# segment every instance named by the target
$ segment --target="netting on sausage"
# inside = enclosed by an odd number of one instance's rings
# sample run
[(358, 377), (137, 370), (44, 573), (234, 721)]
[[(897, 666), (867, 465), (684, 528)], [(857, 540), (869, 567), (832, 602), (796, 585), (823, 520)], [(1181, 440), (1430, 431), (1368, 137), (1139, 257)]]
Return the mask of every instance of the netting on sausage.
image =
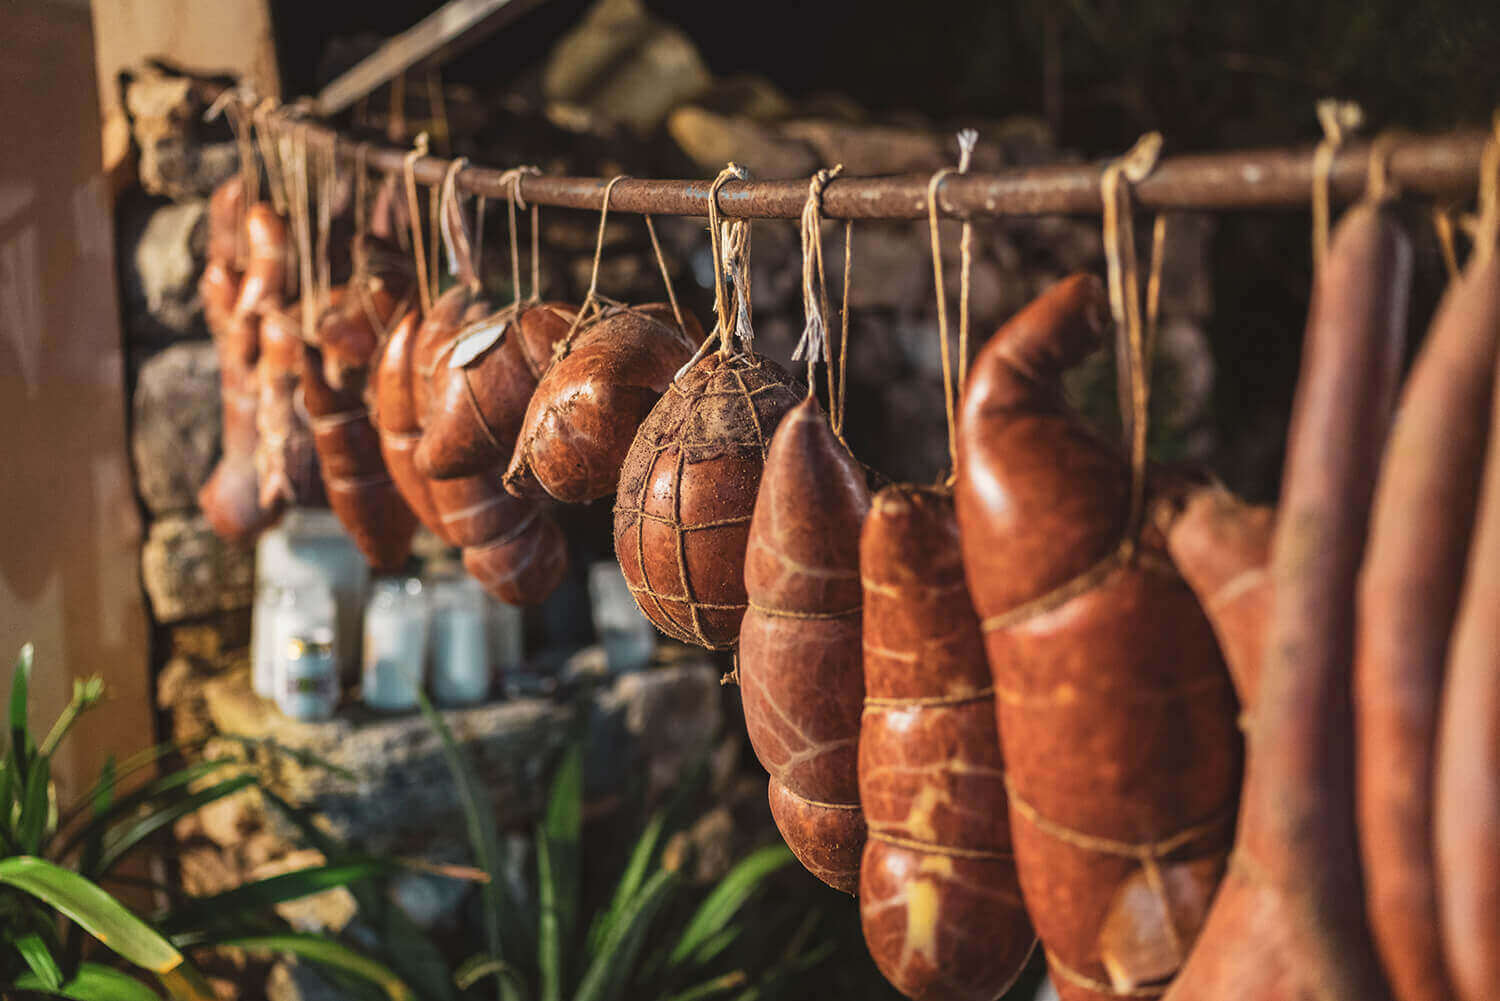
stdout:
[[(730, 649), (737, 644), (739, 621), (747, 607), (742, 570), (750, 520), (765, 456), (777, 422), (801, 398), (791, 378), (776, 363), (753, 354), (728, 356), (709, 354), (671, 384), (641, 426), (623, 465), (615, 510), (615, 546), (627, 583), (643, 614), (671, 637), (711, 649)], [(671, 565), (672, 573), (653, 572), (653, 566)], [(648, 531), (654, 524), (665, 532)]]

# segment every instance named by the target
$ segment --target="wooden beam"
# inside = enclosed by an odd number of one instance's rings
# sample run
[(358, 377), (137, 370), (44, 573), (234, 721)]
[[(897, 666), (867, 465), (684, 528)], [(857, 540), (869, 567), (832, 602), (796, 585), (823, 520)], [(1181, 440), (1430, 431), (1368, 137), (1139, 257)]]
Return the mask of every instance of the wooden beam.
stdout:
[(450, 1), (406, 31), (389, 39), (370, 55), (323, 88), (316, 100), (316, 113), (321, 117), (339, 113), (392, 79), (418, 65), (437, 65), (479, 41), (498, 28), (540, 4), (544, 0), (448, 0)]

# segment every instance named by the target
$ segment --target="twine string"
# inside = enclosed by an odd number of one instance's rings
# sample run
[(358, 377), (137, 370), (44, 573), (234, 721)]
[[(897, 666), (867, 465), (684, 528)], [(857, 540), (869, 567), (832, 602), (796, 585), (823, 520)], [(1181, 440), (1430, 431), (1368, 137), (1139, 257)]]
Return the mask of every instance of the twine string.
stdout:
[(1398, 188), (1390, 173), (1390, 161), (1397, 147), (1404, 138), (1404, 134), (1398, 130), (1386, 130), (1377, 135), (1371, 144), (1368, 157), (1367, 172), (1366, 197), (1377, 203), (1393, 199), (1398, 193)]
[(1132, 547), (1143, 521), (1150, 377), (1140, 299), (1139, 269), (1135, 245), (1131, 186), (1148, 176), (1160, 155), (1162, 135), (1153, 131), (1141, 137), (1129, 152), (1107, 165), (1100, 180), (1103, 199), (1104, 242), (1109, 282), (1109, 298), (1116, 329), (1116, 351), (1120, 413), (1129, 451), (1131, 478), (1130, 506), (1126, 525), (1125, 544)]
[(949, 340), (949, 329), (941, 249), (938, 200), (941, 183), (951, 174), (966, 172), (974, 145), (977, 141), (977, 132), (969, 129), (959, 133), (960, 162), (958, 167), (944, 167), (933, 174), (927, 187), (927, 203), (930, 241), (937, 309), (945, 412), (950, 460), (950, 470), (957, 467), (956, 424), (956, 394)]
[[(971, 294), (973, 223), (966, 215), (962, 225), (960, 245), (960, 295), (958, 361), (958, 377), (955, 389), (955, 408), (961, 405), (963, 392), (967, 379), (969, 359), (970, 304)], [(968, 172), (978, 139), (977, 129), (964, 129), (958, 135), (960, 150), (959, 173), (964, 174)]]
[(836, 418), (837, 410), (835, 378), (827, 329), (828, 311), (822, 242), (821, 209), (823, 193), (828, 183), (842, 172), (843, 164), (817, 171), (810, 179), (808, 193), (800, 219), (800, 230), (802, 257), (802, 286), (805, 321), (802, 334), (792, 356), (793, 361), (806, 360), (808, 397), (815, 396), (815, 367), (820, 358), (826, 362), (830, 415)]
[(403, 178), (409, 211), (409, 223), (412, 235), (412, 249), (418, 289), (423, 315), (430, 313), (432, 304), (426, 264), (427, 259), (423, 241), (420, 207), (415, 176), (415, 165), (418, 160), (427, 155), (428, 147), (427, 133), (423, 132), (417, 136), (412, 150), (403, 157)]
[(480, 287), (477, 256), (474, 243), (463, 217), (461, 201), (457, 188), (457, 176), (467, 164), (467, 158), (460, 157), (450, 162), (443, 179), (438, 200), (442, 241), (448, 258), (449, 272), (470, 290), (477, 293)]
[(266, 174), (267, 184), (272, 200), (273, 206), (279, 214), (286, 215), (288, 211), (288, 198), (276, 139), (269, 119), (276, 106), (275, 99), (267, 97), (256, 106), (252, 113), (253, 130), (259, 147)]
[(643, 213), (644, 220), (673, 314), (679, 328), (686, 334), (686, 329), (669, 270), (657, 236), (652, 215), (648, 213)]
[(1452, 214), (1454, 209), (1450, 204), (1434, 206), (1431, 213), (1434, 229), (1447, 277), (1450, 282), (1457, 280), (1460, 274), (1460, 270), (1457, 258), (1456, 240)]
[(1315, 149), (1312, 168), (1313, 180), (1311, 205), (1313, 222), (1312, 236), (1314, 268), (1320, 267), (1328, 246), (1330, 226), (1330, 180), (1332, 168), (1338, 149), (1342, 146), (1347, 134), (1356, 130), (1363, 124), (1363, 111), (1357, 103), (1330, 98), (1317, 101), (1316, 114), (1325, 136)]
[(720, 189), (730, 180), (746, 180), (749, 176), (749, 171), (731, 160), (710, 185), (708, 204), (708, 220), (714, 277), (715, 305), (715, 325), (711, 334), (697, 354), (679, 373), (688, 369), (702, 357), (708, 346), (717, 339), (723, 354), (728, 354), (728, 292), (725, 279), (723, 236), (718, 200)]
[(332, 269), (330, 250), (333, 204), (337, 179), (337, 172), (333, 150), (330, 146), (324, 151), (317, 174), (316, 206), (317, 212), (317, 265), (316, 304), (318, 317), (331, 303)]
[(1500, 111), (1496, 111), (1493, 121), (1491, 136), (1484, 146), (1481, 161), (1478, 195), (1479, 219), (1474, 238), (1474, 255), (1479, 266), (1486, 265), (1497, 248), (1497, 241), (1500, 237)]
[(253, 128), (247, 109), (250, 91), (245, 87), (224, 90), (204, 114), (205, 121), (213, 121), (221, 112), (225, 115), (233, 135), (239, 161), (239, 171), (242, 188), (242, 197), (235, 221), (235, 267), (243, 271), (248, 254), (247, 240), (244, 224), (247, 208), (259, 198), (259, 166), (256, 160), (256, 149), (252, 133)]
[(615, 185), (629, 175), (620, 174), (614, 177), (606, 185), (604, 191), (589, 284), (584, 298), (565, 337), (559, 341), (555, 353), (555, 357), (562, 357), (566, 355), (577, 333), (584, 323), (586, 317), (591, 317), (597, 310), (598, 303), (597, 282), (612, 192)]
[(837, 412), (833, 416), (833, 426), (835, 433), (841, 440), (845, 416), (849, 322), (850, 276), (852, 257), (852, 244), (853, 220), (848, 218), (845, 222), (844, 243), (843, 285), (840, 315), (839, 390)]

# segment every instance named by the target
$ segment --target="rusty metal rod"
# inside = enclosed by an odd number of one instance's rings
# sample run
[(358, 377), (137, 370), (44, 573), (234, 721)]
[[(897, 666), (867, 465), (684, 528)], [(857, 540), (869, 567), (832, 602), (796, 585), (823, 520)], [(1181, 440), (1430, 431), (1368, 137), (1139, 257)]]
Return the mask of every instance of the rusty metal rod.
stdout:
[[(1162, 159), (1150, 176), (1134, 187), (1136, 205), (1144, 209), (1222, 210), (1302, 207), (1309, 202), (1314, 173), (1311, 147), (1184, 155)], [(939, 212), (957, 218), (990, 216), (1091, 215), (1101, 212), (1100, 164), (1066, 164), (947, 176), (939, 189)], [(1389, 147), (1388, 176), (1401, 190), (1429, 197), (1462, 197), (1476, 189), (1481, 150), (1489, 134), (1477, 130), (1401, 137)], [(840, 177), (824, 189), (823, 213), (826, 218), (911, 219), (925, 216), (928, 174), (879, 177)], [(706, 217), (710, 180), (625, 179), (614, 185), (610, 211)], [(806, 179), (728, 182), (719, 189), (719, 209), (726, 218), (799, 218), (808, 192)], [(352, 163), (361, 155), (367, 167), (388, 173), (401, 170), (406, 150), (351, 140), (322, 125), (277, 114), (277, 128), (306, 129), (308, 142)], [(530, 203), (579, 209), (600, 210), (608, 179), (528, 175), (520, 183), (521, 196)], [(1330, 178), (1333, 199), (1347, 202), (1362, 194), (1367, 180), (1370, 144), (1364, 142), (1347, 144), (1334, 160)], [(499, 170), (467, 166), (456, 178), (458, 189), (492, 198), (506, 197)], [(416, 161), (415, 178), (427, 185), (440, 183), (450, 161), (428, 156)]]

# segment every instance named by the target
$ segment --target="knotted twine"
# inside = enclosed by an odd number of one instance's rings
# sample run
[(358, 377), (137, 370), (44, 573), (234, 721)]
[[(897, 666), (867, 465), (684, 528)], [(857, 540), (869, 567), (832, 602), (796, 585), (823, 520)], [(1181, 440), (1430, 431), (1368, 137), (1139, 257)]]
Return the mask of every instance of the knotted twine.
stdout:
[[(792, 357), (794, 361), (806, 359), (808, 396), (815, 396), (815, 365), (820, 358), (824, 359), (827, 376), (830, 426), (842, 442), (842, 383), (836, 386), (830, 339), (827, 330), (828, 306), (821, 227), (821, 203), (826, 185), (843, 171), (843, 164), (817, 171), (810, 180), (808, 194), (801, 217), (802, 283), (805, 326)], [(847, 262), (846, 258), (844, 312), (847, 316)], [(840, 352), (847, 350), (847, 338)]]
[(235, 223), (235, 267), (242, 271), (246, 265), (247, 249), (244, 222), (247, 209), (259, 198), (259, 167), (248, 106), (253, 100), (253, 92), (246, 83), (237, 87), (224, 89), (204, 113), (204, 122), (212, 122), (223, 112), (228, 122), (236, 145), (242, 188), (242, 197)]
[(607, 183), (604, 191), (589, 284), (584, 298), (566, 335), (557, 344), (554, 350), (554, 358), (561, 358), (566, 356), (577, 333), (585, 323), (585, 317), (591, 319), (598, 311), (598, 301), (597, 282), (612, 192), (616, 184), (628, 176), (621, 174), (614, 177)]
[[(733, 337), (737, 335), (746, 339), (742, 342), (747, 351), (753, 341), (753, 332), (749, 326), (749, 288), (748, 267), (733, 262), (742, 260), (748, 254), (749, 226), (744, 220), (722, 222), (718, 202), (719, 190), (730, 180), (748, 180), (750, 175), (747, 169), (731, 161), (720, 172), (710, 186), (708, 201), (709, 230), (714, 271), (715, 309), (715, 326), (691, 358), (674, 375), (674, 383), (706, 356), (717, 340), (720, 354), (727, 357), (731, 353)], [(729, 294), (731, 284), (739, 300), (734, 327), (729, 326)], [(741, 290), (738, 280), (742, 273), (744, 286)], [(741, 316), (745, 319), (741, 330)]]
[[(957, 465), (956, 412), (960, 387), (955, 388), (950, 355), (946, 295), (941, 252), (938, 197), (941, 183), (952, 173), (966, 174), (979, 136), (976, 130), (966, 129), (958, 133), (960, 156), (957, 168), (945, 167), (935, 172), (928, 184), (927, 199), (930, 240), (938, 311), (938, 320), (946, 421), (950, 456), (950, 482)], [(961, 238), (960, 339), (959, 350), (961, 357), (959, 383), (963, 382), (967, 369), (968, 343), (968, 314), (971, 265), (971, 223), (966, 217)]]

